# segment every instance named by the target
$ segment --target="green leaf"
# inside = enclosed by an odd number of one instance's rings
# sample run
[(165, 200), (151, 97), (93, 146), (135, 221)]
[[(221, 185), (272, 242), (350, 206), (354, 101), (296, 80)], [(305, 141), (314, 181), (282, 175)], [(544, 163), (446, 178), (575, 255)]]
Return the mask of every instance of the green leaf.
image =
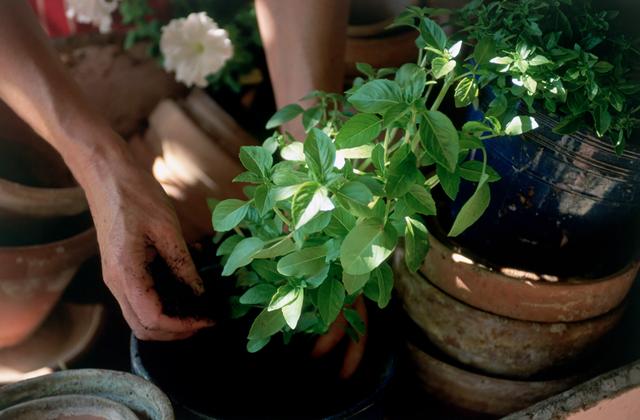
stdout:
[(362, 289), (369, 279), (371, 273), (367, 273), (358, 275), (353, 275), (343, 272), (342, 281), (344, 285), (346, 291), (349, 295), (353, 295), (361, 289)]
[(322, 119), (323, 113), (323, 108), (320, 106), (316, 106), (306, 110), (303, 114), (302, 123), (304, 130), (308, 133), (312, 128), (317, 126)]
[(608, 112), (607, 105), (598, 107), (595, 111), (591, 112), (594, 119), (596, 134), (601, 137), (609, 130), (611, 123), (612, 119), (611, 114)]
[(360, 146), (372, 142), (380, 134), (382, 122), (378, 116), (371, 114), (356, 114), (355, 116), (346, 121), (336, 136), (336, 145), (340, 148), (350, 148)]
[(535, 118), (528, 116), (516, 116), (506, 125), (505, 130), (505, 134), (510, 136), (522, 134), (537, 128), (539, 126)]
[(378, 303), (378, 307), (382, 309), (386, 307), (391, 299), (394, 282), (392, 270), (388, 263), (383, 263), (380, 267), (376, 268), (371, 274), (370, 278), (364, 288), (364, 293), (366, 297)]
[(355, 215), (366, 216), (370, 215), (371, 211), (368, 206), (373, 199), (373, 195), (367, 186), (361, 182), (351, 181), (344, 184), (335, 194), (335, 196), (342, 206), (349, 210), (351, 210)]
[(357, 64), (356, 62), (356, 69), (370, 79), (375, 78), (375, 70), (370, 64), (366, 63), (362, 63), (358, 62)]
[(249, 237), (241, 240), (235, 247), (229, 257), (223, 269), (222, 276), (228, 276), (234, 273), (236, 269), (247, 265), (251, 263), (255, 254), (256, 254), (264, 247), (264, 242), (260, 239), (256, 237)]
[(455, 106), (458, 107), (465, 107), (471, 105), (475, 101), (478, 96), (478, 92), (479, 92), (477, 83), (475, 79), (471, 77), (464, 77), (457, 85), (454, 92)]
[(577, 115), (570, 115), (561, 121), (553, 128), (553, 132), (559, 134), (571, 134), (580, 129), (584, 123), (584, 119), (582, 113)]
[(270, 337), (265, 337), (267, 338), (258, 339), (254, 339), (248, 340), (246, 348), (249, 353), (255, 353), (259, 351), (267, 345), (270, 341)]
[(486, 115), (488, 116), (499, 117), (504, 114), (508, 107), (508, 103), (507, 98), (503, 95), (497, 95), (490, 103)]
[(359, 111), (367, 113), (382, 113), (393, 106), (402, 102), (402, 93), (398, 84), (393, 81), (384, 79), (380, 80), (374, 80), (366, 83), (356, 90), (347, 100)]
[(336, 154), (335, 146), (329, 137), (321, 130), (313, 128), (307, 138), (303, 147), (306, 163), (311, 172), (320, 180), (324, 180), (327, 174), (333, 170)]
[(246, 171), (241, 173), (232, 180), (232, 182), (237, 183), (262, 183), (263, 181), (261, 177), (251, 172)]
[[(482, 176), (482, 172), (483, 162), (474, 160), (470, 160), (462, 163), (459, 168), (459, 172), (461, 177), (466, 180), (474, 182), (479, 182)], [(496, 170), (489, 166), (486, 166), (485, 173), (488, 177), (487, 182), (494, 182), (499, 181), (501, 177)]]
[(271, 168), (273, 164), (273, 157), (267, 150), (260, 146), (244, 146), (240, 148), (239, 158), (245, 168), (251, 172), (263, 178), (268, 177)]
[(549, 64), (553, 64), (550, 60), (545, 57), (541, 55), (536, 55), (530, 60), (528, 62), (530, 66), (537, 66)]
[(225, 232), (230, 230), (237, 226), (245, 217), (249, 208), (249, 204), (244, 201), (236, 199), (227, 199), (219, 203), (214, 210), (212, 217), (213, 225), (214, 229), (219, 232)]
[(279, 273), (285, 276), (296, 277), (308, 276), (316, 274), (326, 263), (325, 258), (327, 254), (327, 248), (324, 244), (320, 246), (310, 247), (289, 254), (281, 258), (277, 264), (277, 269)]
[(422, 265), (429, 248), (429, 236), (426, 228), (420, 221), (406, 216), (405, 221), (405, 262), (408, 268), (412, 272), (416, 272), (421, 265)]
[(276, 202), (275, 197), (271, 189), (268, 185), (260, 185), (255, 190), (253, 198), (255, 207), (258, 212), (260, 216), (263, 216), (272, 209)]
[(273, 244), (263, 249), (253, 257), (257, 259), (266, 258), (274, 258), (279, 256), (286, 255), (296, 250), (296, 247), (293, 241), (288, 237), (284, 237)]
[[(481, 122), (477, 121), (468, 121), (463, 125), (462, 129), (463, 133), (466, 133), (475, 136), (481, 136), (486, 133), (490, 133), (493, 131), (491, 127)], [(482, 146), (481, 142), (479, 146)]]
[(437, 111), (424, 111), (419, 130), (421, 141), (427, 154), (435, 161), (447, 168), (450, 172), (454, 171), (457, 164), (458, 156), (460, 149), (458, 132), (449, 118), (441, 112)]
[(373, 164), (375, 168), (383, 174), (385, 173), (384, 156), (384, 148), (382, 144), (377, 144), (372, 151), (371, 158)]
[(216, 256), (228, 255), (232, 252), (235, 247), (243, 238), (239, 235), (234, 235), (225, 239), (217, 248), (216, 252)]
[(444, 50), (446, 46), (447, 41), (447, 37), (444, 31), (437, 23), (430, 19), (425, 17), (421, 20), (419, 29), (420, 31), (420, 36), (425, 43), (430, 46), (439, 50)]
[(250, 305), (265, 304), (269, 302), (274, 294), (276, 293), (276, 289), (273, 285), (265, 283), (261, 283), (249, 289), (238, 299), (241, 304)]
[(467, 202), (463, 206), (458, 214), (448, 235), (451, 236), (457, 236), (463, 232), (480, 218), (488, 206), (490, 201), (490, 190), (485, 178), (478, 185), (477, 189)]
[(447, 169), (440, 165), (436, 165), (436, 172), (440, 182), (440, 184), (448, 197), (452, 200), (456, 199), (459, 190), (460, 182), (460, 176), (458, 172), (450, 173)]
[(593, 66), (593, 70), (599, 73), (606, 73), (614, 69), (614, 66), (610, 63), (606, 61), (599, 61)]
[(491, 37), (486, 37), (479, 40), (476, 45), (473, 52), (473, 56), (476, 63), (481, 64), (487, 64), (491, 58), (495, 56), (495, 43)]
[(298, 229), (302, 227), (321, 211), (331, 211), (334, 207), (333, 202), (329, 199), (327, 189), (316, 182), (312, 181), (301, 185), (294, 195), (292, 202), (292, 216), (295, 224), (295, 228)]
[(269, 311), (265, 308), (255, 319), (250, 329), (248, 336), (248, 340), (263, 340), (279, 332), (286, 324), (285, 320), (281, 311)]
[(331, 266), (327, 264), (319, 271), (313, 275), (304, 278), (307, 287), (312, 289), (317, 287), (323, 284), (329, 273)]
[(342, 238), (346, 236), (349, 232), (354, 227), (356, 222), (356, 218), (344, 208), (338, 206), (332, 213), (330, 224), (325, 228), (324, 232), (329, 236), (337, 238)]
[(344, 239), (340, 251), (340, 258), (343, 269), (346, 273), (354, 275), (363, 274), (370, 272), (381, 264), (391, 253), (395, 248), (397, 241), (397, 234), (392, 226), (385, 226), (380, 220), (372, 219), (365, 219), (355, 226)]
[(345, 296), (345, 291), (341, 282), (333, 278), (329, 278), (318, 288), (317, 305), (321, 318), (326, 325), (330, 325), (335, 321), (343, 307)]
[(356, 310), (348, 308), (344, 308), (343, 312), (344, 316), (347, 321), (359, 335), (364, 335), (366, 332), (366, 324), (362, 319), (360, 315)]
[(395, 198), (403, 196), (416, 181), (421, 174), (417, 168), (415, 155), (412, 153), (408, 144), (403, 144), (391, 157), (389, 166), (386, 172), (387, 179), (385, 185), (385, 190), (389, 197)]
[(404, 93), (406, 101), (410, 103), (421, 97), (426, 84), (426, 73), (423, 68), (413, 63), (406, 63), (400, 67), (396, 73), (395, 80), (402, 89)]
[(297, 293), (295, 299), (290, 303), (282, 307), (281, 310), (286, 323), (291, 329), (295, 329), (297, 325), (301, 315), (304, 301), (304, 291), (301, 287), (296, 289)]
[(430, 192), (424, 186), (416, 184), (412, 184), (408, 192), (405, 196), (406, 202), (411, 209), (426, 216), (436, 215), (436, 204)]
[(279, 126), (293, 119), (305, 111), (303, 109), (299, 104), (289, 104), (276, 112), (268, 121), (266, 125), (266, 129), (270, 130)]
[(456, 60), (449, 60), (445, 58), (441, 57), (437, 57), (432, 60), (432, 69), (433, 75), (437, 80), (445, 76), (454, 70), (456, 66)]
[(277, 265), (276, 261), (272, 260), (264, 259), (256, 259), (251, 264), (251, 269), (255, 271), (261, 278), (271, 283), (277, 283), (282, 281), (283, 277), (277, 270)]

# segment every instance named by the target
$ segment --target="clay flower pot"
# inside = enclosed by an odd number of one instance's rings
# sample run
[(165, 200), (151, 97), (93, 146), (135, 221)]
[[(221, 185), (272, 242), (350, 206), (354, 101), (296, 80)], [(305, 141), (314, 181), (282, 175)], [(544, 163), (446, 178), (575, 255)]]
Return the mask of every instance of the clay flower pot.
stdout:
[[(157, 387), (141, 378), (124, 372), (96, 369), (79, 369), (59, 372), (5, 386), (0, 389), (0, 419), (39, 419), (43, 418), (90, 419), (128, 420), (133, 419), (174, 420), (173, 410), (168, 398)], [(52, 412), (59, 415), (52, 417)], [(42, 416), (46, 412), (46, 417)]]
[(543, 322), (564, 322), (581, 321), (599, 316), (612, 310), (621, 304), (631, 287), (640, 267), (640, 262), (635, 262), (615, 274), (597, 279), (568, 278), (564, 279), (508, 268), (491, 268), (465, 250), (449, 245), (432, 235), (430, 239), (430, 249), (420, 270), (434, 285), (451, 296), (473, 307), (498, 315), (520, 320)]
[(486, 414), (494, 416), (502, 416), (527, 407), (539, 401), (563, 391), (578, 383), (582, 377), (576, 376), (556, 379), (527, 381), (521, 380), (510, 380), (482, 374), (463, 369), (447, 362), (430, 349), (426, 349), (407, 342), (408, 352), (420, 384), (427, 393), (448, 404), (476, 413)]
[(396, 287), (407, 313), (421, 328), (435, 345), (449, 355), (462, 363), (493, 374), (525, 378), (535, 374), (574, 363), (594, 349), (602, 337), (618, 323), (623, 311), (623, 305), (599, 317), (575, 322), (531, 322), (504, 317), (477, 309), (451, 297), (437, 288), (424, 276), (407, 272), (402, 264), (396, 264)]

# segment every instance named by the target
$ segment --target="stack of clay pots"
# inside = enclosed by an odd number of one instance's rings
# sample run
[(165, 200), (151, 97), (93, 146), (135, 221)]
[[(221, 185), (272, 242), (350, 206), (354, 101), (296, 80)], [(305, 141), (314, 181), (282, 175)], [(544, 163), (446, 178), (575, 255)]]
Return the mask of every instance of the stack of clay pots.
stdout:
[[(421, 384), (431, 394), (448, 403), (473, 412), (495, 415), (505, 415), (566, 389), (596, 373), (597, 367), (589, 357), (595, 352), (603, 338), (619, 321), (624, 309), (624, 300), (638, 272), (639, 263), (635, 262), (618, 272), (599, 279), (562, 278), (504, 267), (494, 267), (433, 234), (430, 239), (430, 250), (421, 269), (415, 274), (407, 272), (398, 254), (396, 286), (405, 310), (422, 335), (419, 340), (409, 340), (408, 348)], [(421, 345), (425, 340), (431, 344)]]
[(28, 337), (42, 322), (53, 308), (67, 285), (82, 263), (97, 252), (95, 234), (83, 192), (76, 184), (59, 155), (5, 107), (0, 106), (0, 321), (0, 348), (16, 345)]

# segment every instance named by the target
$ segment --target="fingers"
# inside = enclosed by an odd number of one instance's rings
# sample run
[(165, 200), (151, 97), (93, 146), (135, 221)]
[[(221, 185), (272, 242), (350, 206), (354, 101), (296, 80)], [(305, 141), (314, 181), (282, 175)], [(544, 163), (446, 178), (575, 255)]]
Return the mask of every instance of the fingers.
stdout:
[(201, 295), (204, 291), (204, 286), (202, 280), (198, 274), (185, 242), (180, 233), (177, 226), (174, 230), (169, 229), (161, 234), (154, 234), (153, 240), (155, 247), (158, 252), (178, 279), (188, 284), (196, 295)]
[(345, 329), (347, 322), (341, 312), (338, 317), (331, 326), (328, 332), (318, 338), (311, 355), (316, 358), (324, 356), (332, 350), (343, 339), (346, 334)]
[[(365, 334), (361, 336), (357, 343), (351, 339), (348, 345), (340, 374), (341, 379), (347, 379), (354, 374), (363, 358), (366, 346), (367, 338), (367, 331)], [(365, 304), (362, 296), (359, 296), (354, 305), (355, 308), (364, 322), (368, 329), (368, 317)]]

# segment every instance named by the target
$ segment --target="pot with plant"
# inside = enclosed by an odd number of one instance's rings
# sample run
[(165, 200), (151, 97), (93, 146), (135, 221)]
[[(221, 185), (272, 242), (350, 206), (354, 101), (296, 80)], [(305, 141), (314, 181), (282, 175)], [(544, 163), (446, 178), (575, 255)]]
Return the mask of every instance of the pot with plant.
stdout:
[[(220, 202), (213, 212), (213, 225), (221, 238), (214, 247), (205, 244), (219, 259), (197, 250), (194, 256), (207, 286), (226, 289), (210, 294), (228, 297), (230, 320), (223, 317), (215, 328), (186, 341), (173, 343), (148, 343), (132, 340), (133, 369), (159, 384), (182, 406), (209, 416), (303, 415), (313, 417), (351, 417), (374, 408), (373, 403), (390, 376), (390, 331), (384, 327), (385, 320), (370, 304), (368, 317), (362, 309), (362, 294), (382, 309), (390, 302), (394, 279), (389, 259), (403, 237), (405, 262), (410, 271), (418, 270), (428, 249), (428, 232), (421, 218), (437, 213), (431, 190), (441, 179), (439, 174), (423, 173), (424, 166), (436, 163), (440, 170), (454, 173), (459, 167), (460, 155), (482, 146), (481, 141), (465, 140), (447, 116), (438, 110), (447, 91), (438, 85), (439, 75), (428, 74), (424, 67), (409, 62), (395, 71), (378, 71), (367, 65), (358, 66), (364, 74), (346, 94), (346, 100), (341, 95), (313, 92), (307, 97), (317, 99), (312, 113), (292, 104), (278, 111), (266, 125), (270, 130), (302, 114), (307, 136), (303, 144), (286, 134), (275, 134), (259, 146), (246, 146), (240, 150), (240, 160), (246, 169), (235, 181), (251, 184), (245, 188), (246, 200), (231, 199)], [(337, 329), (355, 340), (368, 339), (361, 366), (348, 381), (338, 379), (343, 365), (339, 350), (316, 360), (309, 357), (317, 337)], [(474, 173), (478, 192), (455, 222), (455, 231), (462, 231), (478, 218), (482, 209), (473, 203), (488, 193), (489, 168), (480, 164)], [(162, 288), (179, 281), (152, 273), (164, 304), (169, 301)], [(181, 309), (183, 316), (203, 306), (199, 303), (187, 304), (180, 306), (165, 304), (165, 311)], [(255, 388), (251, 405), (237, 399), (249, 385)], [(459, 52), (460, 43), (446, 51), (453, 57)], [(337, 347), (351, 349), (354, 343), (342, 340)], [(275, 404), (285, 391), (289, 397), (286, 404)], [(370, 326), (368, 336), (364, 336), (368, 318)], [(321, 406), (312, 406), (320, 398)]]
[[(640, 50), (626, 35), (616, 32), (617, 11), (599, 10), (593, 1), (529, 1), (498, 0), (472, 2), (462, 9), (451, 11), (452, 21), (460, 30), (455, 36), (466, 41), (470, 51), (463, 69), (472, 75), (455, 86), (456, 106), (467, 106), (479, 102), (478, 110), (471, 110), (469, 116), (486, 140), (490, 163), (503, 179), (494, 185), (493, 199), (481, 221), (459, 238), (461, 242), (497, 264), (508, 264), (553, 275), (597, 278), (619, 271), (640, 256), (640, 219), (636, 216), (640, 208), (640, 150), (634, 134), (638, 126)], [(520, 125), (510, 123), (515, 113), (527, 115)], [(504, 127), (505, 136), (495, 133)]]
[[(428, 73), (443, 75), (443, 89), (451, 88), (457, 107), (478, 106), (486, 111), (481, 120), (473, 119), (463, 124), (461, 142), (481, 145), (470, 158), (464, 157), (456, 171), (446, 171), (436, 162), (442, 193), (455, 200), (469, 200), (463, 205), (453, 203), (456, 220), (447, 234), (447, 212), (442, 212), (429, 225), (432, 243), (419, 275), (397, 274), (398, 292), (408, 313), (422, 330), (445, 355), (470, 370), (479, 369), (480, 373), (538, 380), (541, 374), (567, 375), (558, 369), (559, 365), (571, 366), (575, 372), (583, 368), (575, 366), (578, 360), (585, 357), (617, 322), (623, 309), (622, 303), (638, 271), (638, 264), (628, 255), (623, 259), (607, 262), (608, 274), (592, 270), (597, 276), (569, 276), (547, 271), (549, 260), (538, 261), (537, 256), (546, 248), (541, 244), (529, 253), (522, 253), (518, 247), (495, 248), (496, 241), (506, 241), (521, 233), (512, 225), (502, 226), (505, 215), (494, 212), (494, 201), (503, 202), (508, 193), (516, 194), (507, 170), (506, 181), (500, 179), (504, 165), (501, 160), (530, 158), (524, 168), (509, 169), (517, 177), (544, 161), (545, 148), (528, 139), (540, 137), (541, 116), (528, 114), (537, 103), (526, 95), (509, 100), (503, 91), (521, 93), (518, 78), (514, 87), (500, 81), (518, 60), (495, 48), (495, 41), (482, 38), (464, 47), (466, 58), (462, 64), (451, 60), (451, 51), (457, 44), (455, 39), (448, 41), (443, 30), (427, 17), (433, 10), (409, 8), (395, 23), (412, 26), (421, 32), (417, 44), (424, 49), (422, 65)], [(469, 231), (483, 232), (474, 242), (467, 233), (457, 238), (460, 217), (472, 209), (478, 214), (487, 211)], [(463, 180), (473, 179), (481, 166), (487, 181), (492, 181), (492, 201), (487, 188), (469, 191)], [(574, 209), (585, 203), (572, 201), (575, 194), (559, 189), (563, 205)], [(518, 65), (536, 67), (545, 64), (545, 56), (521, 50), (533, 62)], [(508, 149), (508, 143), (538, 148), (536, 156)], [(532, 215), (542, 214), (545, 204), (557, 198), (556, 193), (540, 197), (540, 205)], [(473, 2), (457, 15), (458, 19), (473, 10), (484, 7), (481, 2)], [(577, 168), (575, 162), (560, 159), (556, 153), (543, 168), (558, 162)], [(513, 15), (537, 16), (519, 6), (508, 9)], [(554, 226), (566, 226), (565, 219), (554, 219), (558, 215), (546, 213), (542, 219), (555, 220)], [(513, 2), (489, 2), (487, 14), (504, 4)], [(565, 270), (575, 269), (575, 261), (567, 258), (563, 261)], [(413, 358), (419, 365), (429, 358), (417, 357), (415, 344), (412, 348)], [(488, 35), (510, 39), (514, 36), (489, 30)], [(486, 16), (472, 23), (494, 22), (494, 16)], [(619, 161), (633, 166), (634, 160), (622, 157)], [(610, 179), (612, 191), (622, 183)], [(501, 113), (491, 114), (503, 102)], [(535, 223), (524, 216), (520, 216), (524, 223)], [(625, 171), (632, 180), (637, 174)], [(603, 170), (612, 169), (603, 164), (598, 167)], [(584, 171), (590, 177), (602, 175)], [(628, 209), (634, 203), (620, 204)], [(616, 157), (611, 148), (608, 158)], [(634, 186), (625, 185), (628, 191), (633, 191)], [(486, 166), (487, 161), (499, 170)], [(462, 249), (458, 243), (471, 246)], [(571, 381), (560, 381), (567, 387)], [(504, 157), (504, 148), (511, 154)], [(544, 234), (544, 227), (536, 226)], [(534, 266), (538, 271), (526, 270)], [(418, 349), (428, 354), (429, 349)], [(477, 227), (484, 224), (484, 231)], [(465, 28), (473, 28), (470, 22)]]

